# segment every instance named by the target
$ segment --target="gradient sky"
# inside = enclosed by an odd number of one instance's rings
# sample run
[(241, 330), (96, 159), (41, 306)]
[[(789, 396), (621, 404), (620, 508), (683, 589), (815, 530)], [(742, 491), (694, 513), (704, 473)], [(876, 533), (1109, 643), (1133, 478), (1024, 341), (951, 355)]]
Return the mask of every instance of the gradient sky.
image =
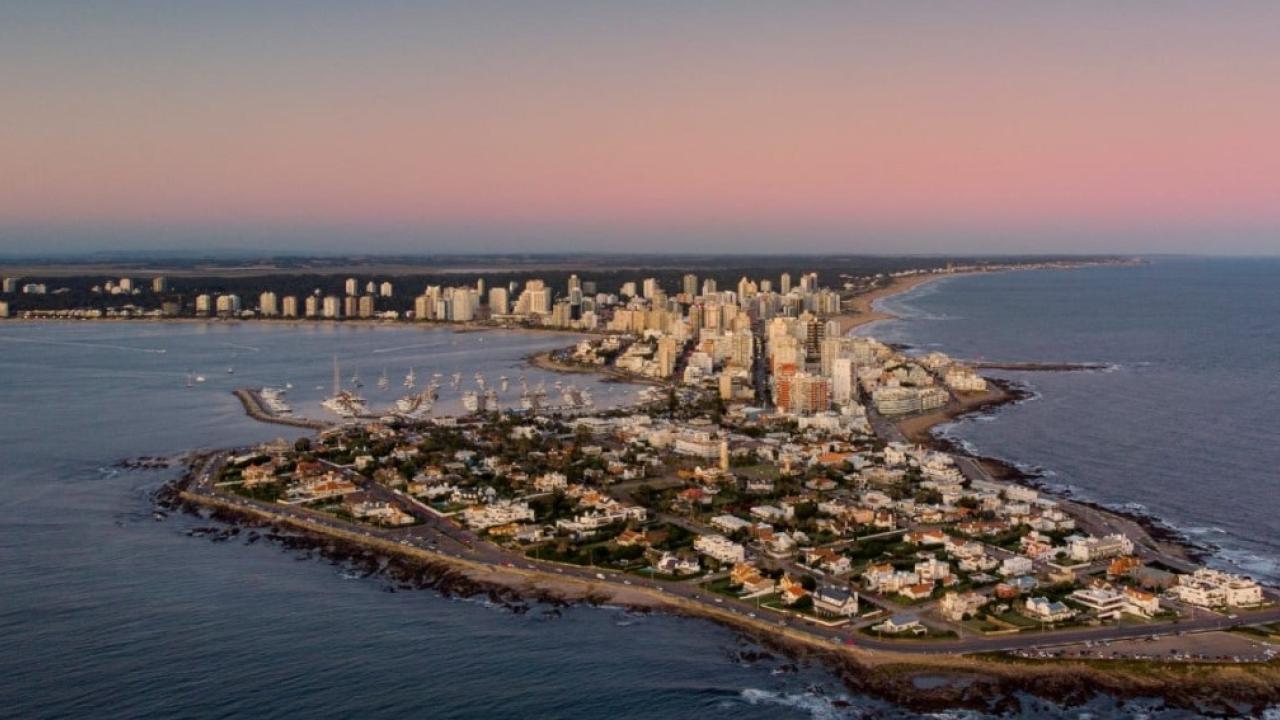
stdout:
[(0, 11), (0, 252), (152, 248), (232, 248), (333, 251), (611, 250), (922, 252), (1280, 252), (1280, 2), (830, 2), (457, 2), (66, 2), (6, 0)]

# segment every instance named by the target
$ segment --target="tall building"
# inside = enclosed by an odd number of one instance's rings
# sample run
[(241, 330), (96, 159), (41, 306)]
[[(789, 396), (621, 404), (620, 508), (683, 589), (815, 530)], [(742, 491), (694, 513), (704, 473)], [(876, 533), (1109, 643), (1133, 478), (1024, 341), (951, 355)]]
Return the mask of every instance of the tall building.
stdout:
[(355, 296), (359, 294), (359, 281), (355, 278), (348, 278), (345, 282), (345, 294), (349, 296)]
[(488, 294), (488, 298), (489, 310), (491, 315), (505, 315), (509, 314), (509, 305), (508, 292), (506, 288), (499, 286), (491, 289)]
[(473, 288), (453, 288), (449, 296), (450, 304), (450, 311), (449, 320), (456, 322), (468, 322), (474, 319), (475, 309), (475, 297)]
[(366, 294), (359, 298), (358, 307), (358, 315), (362, 318), (369, 318), (373, 317), (375, 310), (375, 303), (374, 296), (370, 294)]
[(790, 292), (792, 285), (791, 274), (783, 272), (780, 277), (780, 293), (784, 295), (788, 294)]
[(307, 296), (304, 301), (304, 313), (306, 317), (313, 318), (320, 315), (321, 307), (320, 309), (321, 302), (318, 296), (314, 294)]
[(665, 335), (658, 340), (655, 359), (660, 377), (671, 377), (674, 372), (679, 346), (676, 338), (669, 335)]
[(282, 308), (282, 316), (289, 318), (294, 318), (298, 317), (298, 300), (296, 296), (290, 295), (284, 297), (281, 304)]
[(561, 300), (556, 302), (552, 309), (551, 316), (547, 319), (546, 324), (555, 327), (570, 327), (572, 319), (572, 307), (569, 301), (565, 300)]
[(392, 283), (388, 281), (383, 281), (379, 287), (379, 296), (386, 298), (391, 298), (393, 295), (393, 288)]
[(827, 410), (830, 406), (830, 383), (827, 378), (802, 372), (789, 373), (780, 373), (775, 379), (775, 402), (780, 410), (796, 414), (810, 414)]
[(682, 281), (682, 292), (690, 298), (698, 296), (698, 279), (696, 274), (688, 273), (683, 276)]
[(348, 296), (343, 299), (343, 310), (342, 315), (349, 318), (357, 316), (359, 309), (359, 298), (355, 296)]
[(702, 296), (710, 296), (717, 293), (717, 284), (715, 278), (708, 278), (703, 281), (702, 288)]
[(547, 288), (542, 280), (533, 279), (528, 281), (524, 290), (516, 301), (515, 313), (523, 315), (535, 314), (542, 315), (549, 314), (551, 310), (551, 290)]
[(800, 280), (800, 288), (803, 293), (810, 293), (816, 291), (818, 288), (818, 275), (814, 272), (809, 272), (811, 273), (802, 274)]
[(0, 318), (7, 318), (10, 316), (10, 312), (9, 303), (6, 301), (0, 301)]
[(567, 287), (567, 294), (571, 294), (575, 291), (581, 292), (581, 281), (578, 275), (575, 273), (568, 278)]
[(241, 309), (241, 302), (239, 297), (234, 294), (224, 294), (217, 297), (215, 303), (216, 312), (220, 315), (229, 316), (238, 314)]
[(198, 294), (195, 300), (195, 311), (197, 315), (209, 315), (212, 311), (212, 298), (207, 294)]
[(847, 357), (837, 357), (832, 360), (831, 369), (831, 378), (832, 400), (835, 405), (842, 406), (850, 404), (856, 398), (857, 366), (853, 358)]
[(164, 293), (168, 291), (168, 285), (167, 278), (163, 276), (158, 276), (152, 279), (152, 291), (156, 293)]
[(118, 285), (123, 293), (132, 293), (134, 289), (134, 284), (132, 279), (127, 277), (122, 277), (119, 281)]
[(660, 284), (656, 278), (645, 278), (643, 281), (642, 291), (644, 299), (652, 299), (660, 290)]
[(338, 319), (343, 317), (342, 299), (333, 295), (328, 295), (323, 298), (322, 314), (324, 318), (331, 319)]
[(279, 314), (279, 310), (277, 302), (277, 297), (275, 293), (270, 291), (265, 291), (260, 294), (259, 301), (259, 311), (261, 315), (269, 317), (275, 316)]
[(5, 277), (3, 280), (3, 292), (7, 294), (17, 293), (19, 280), (20, 279), (12, 277)]

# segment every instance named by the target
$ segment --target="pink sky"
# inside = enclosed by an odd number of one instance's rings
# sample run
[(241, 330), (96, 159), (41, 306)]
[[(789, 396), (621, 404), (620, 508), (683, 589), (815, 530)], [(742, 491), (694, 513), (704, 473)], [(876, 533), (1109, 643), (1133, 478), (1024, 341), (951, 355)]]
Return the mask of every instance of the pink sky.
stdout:
[(584, 5), (498, 23), (479, 10), (318, 12), (309, 24), (240, 8), (147, 18), (132, 4), (96, 18), (26, 11), (0, 25), (0, 83), (8, 89), (0, 134), (0, 225), (33, 227), (101, 223), (124, 226), (236, 224), (449, 227), (591, 223), (594, 227), (732, 225), (855, 227), (1125, 227), (1280, 225), (1280, 17), (1267, 5), (1180, 6), (1152, 3), (1123, 13), (1104, 6), (1007, 16), (972, 11), (808, 9), (795, 13), (667, 10), (668, 18)]

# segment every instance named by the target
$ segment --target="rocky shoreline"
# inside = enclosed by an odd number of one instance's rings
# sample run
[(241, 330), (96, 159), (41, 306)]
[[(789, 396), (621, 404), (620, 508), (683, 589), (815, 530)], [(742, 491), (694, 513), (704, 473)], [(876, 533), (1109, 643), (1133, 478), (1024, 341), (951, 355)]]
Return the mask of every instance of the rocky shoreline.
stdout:
[(1106, 505), (1089, 500), (1075, 498), (1046, 482), (1045, 476), (1035, 470), (1020, 467), (1005, 459), (975, 453), (958, 441), (938, 434), (935, 430), (941, 425), (984, 414), (1034, 399), (1037, 395), (1021, 383), (999, 378), (988, 378), (989, 383), (999, 389), (1001, 397), (945, 413), (921, 432), (910, 433), (912, 440), (936, 450), (971, 458), (982, 466), (993, 478), (1030, 487), (1047, 495), (1106, 514), (1125, 519), (1139, 526), (1157, 543), (1176, 550), (1188, 560), (1201, 563), (1209, 557), (1211, 551), (1156, 517)]
[[(623, 597), (616, 589), (519, 570), (471, 567), (471, 563), (368, 541), (356, 541), (267, 516), (265, 512), (241, 510), (183, 492), (185, 477), (162, 487), (154, 496), (161, 509), (189, 513), (207, 523), (188, 530), (188, 535), (222, 543), (237, 538), (249, 545), (263, 540), (300, 553), (313, 553), (365, 576), (384, 578), (386, 592), (428, 589), (449, 597), (480, 597), (517, 615), (537, 611), (550, 620), (570, 605), (615, 605), (636, 613), (655, 611), (715, 622), (797, 662), (821, 662), (851, 691), (879, 698), (920, 713), (960, 708), (988, 712), (1018, 712), (1020, 695), (1027, 694), (1069, 706), (1079, 705), (1103, 694), (1120, 700), (1160, 697), (1170, 706), (1227, 716), (1259, 711), (1280, 701), (1280, 664), (1189, 666), (1147, 661), (1035, 661), (1000, 656), (920, 655), (828, 646), (796, 633), (654, 593), (631, 592)], [(921, 687), (920, 678), (929, 678), (928, 687)]]

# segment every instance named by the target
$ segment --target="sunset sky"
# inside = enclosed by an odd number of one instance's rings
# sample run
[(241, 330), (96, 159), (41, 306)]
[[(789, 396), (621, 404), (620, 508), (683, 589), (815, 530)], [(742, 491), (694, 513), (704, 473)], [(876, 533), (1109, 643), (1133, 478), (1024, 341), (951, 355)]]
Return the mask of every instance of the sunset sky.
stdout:
[(28, 0), (0, 4), (0, 252), (207, 248), (375, 252), (511, 251), (972, 252), (1170, 251), (1280, 253), (1280, 2), (1201, 2), (656, 2), (157, 2)]

